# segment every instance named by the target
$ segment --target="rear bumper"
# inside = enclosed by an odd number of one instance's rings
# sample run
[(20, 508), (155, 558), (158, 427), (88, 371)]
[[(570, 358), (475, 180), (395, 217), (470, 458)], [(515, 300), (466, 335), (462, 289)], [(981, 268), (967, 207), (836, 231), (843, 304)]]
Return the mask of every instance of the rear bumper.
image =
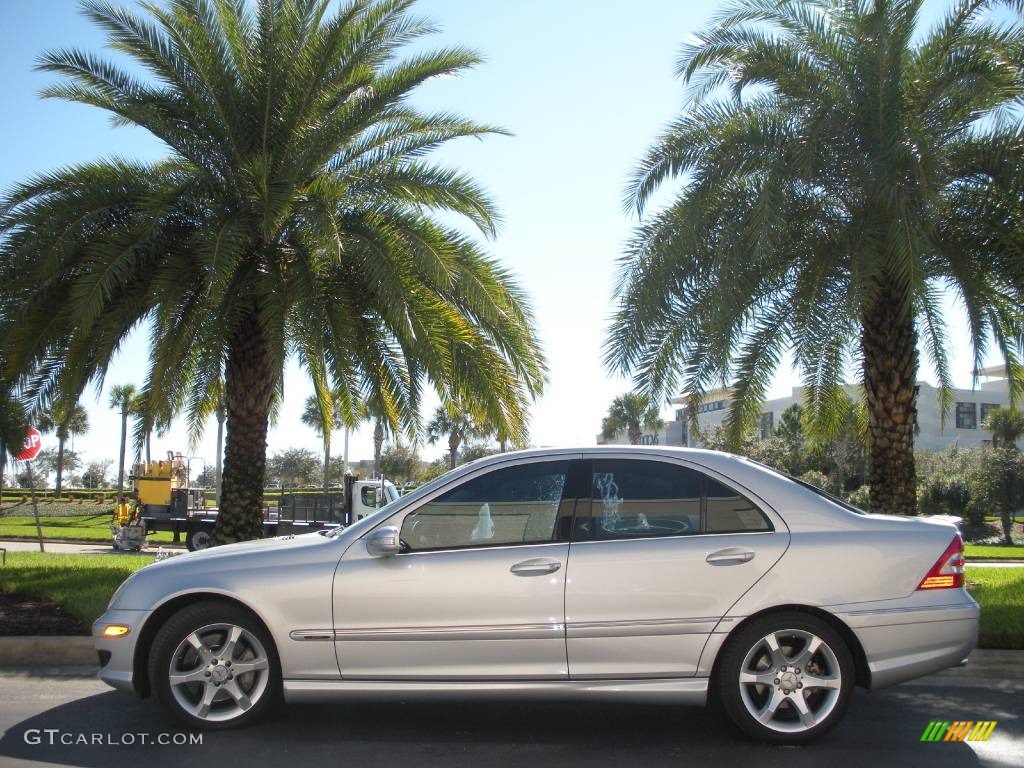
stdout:
[(879, 604), (835, 613), (853, 630), (863, 647), (871, 676), (870, 685), (872, 689), (882, 688), (926, 675), (957, 665), (973, 650), (977, 642), (980, 609), (965, 591), (948, 603), (939, 605), (913, 604), (919, 600), (912, 600), (899, 607)]

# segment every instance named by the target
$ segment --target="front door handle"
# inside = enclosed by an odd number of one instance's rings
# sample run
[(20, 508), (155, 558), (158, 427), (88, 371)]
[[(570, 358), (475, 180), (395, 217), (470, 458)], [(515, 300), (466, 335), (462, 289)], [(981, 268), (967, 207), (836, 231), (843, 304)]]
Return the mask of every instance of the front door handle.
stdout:
[(732, 565), (744, 563), (751, 561), (756, 554), (752, 551), (733, 547), (716, 551), (707, 555), (706, 562), (715, 565)]
[(539, 575), (553, 573), (560, 569), (561, 565), (560, 561), (543, 558), (534, 558), (517, 563), (511, 566), (510, 572), (516, 575), (524, 576)]

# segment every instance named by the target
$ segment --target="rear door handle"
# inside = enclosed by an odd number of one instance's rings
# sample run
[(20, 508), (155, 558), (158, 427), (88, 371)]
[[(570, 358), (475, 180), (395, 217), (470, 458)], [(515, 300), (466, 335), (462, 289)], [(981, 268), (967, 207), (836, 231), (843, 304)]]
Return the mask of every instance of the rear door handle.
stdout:
[(715, 565), (732, 565), (744, 563), (751, 561), (756, 554), (752, 551), (733, 547), (716, 551), (707, 555), (706, 562)]
[(511, 566), (510, 570), (512, 574), (523, 576), (540, 575), (553, 573), (560, 569), (561, 565), (560, 561), (543, 558), (534, 558), (517, 563)]

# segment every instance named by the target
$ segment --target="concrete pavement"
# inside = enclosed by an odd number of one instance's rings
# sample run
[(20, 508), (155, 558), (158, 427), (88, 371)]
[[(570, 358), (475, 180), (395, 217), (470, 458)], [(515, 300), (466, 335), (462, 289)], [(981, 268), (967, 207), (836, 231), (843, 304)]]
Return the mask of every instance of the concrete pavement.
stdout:
[[(80, 554), (111, 554), (118, 555), (139, 553), (127, 553), (113, 549), (111, 543), (88, 543), (44, 540), (45, 552)], [(10, 552), (39, 552), (39, 541), (24, 539), (13, 540), (9, 539), (0, 539), (0, 549), (5, 549)], [(183, 545), (156, 544), (148, 546), (143, 549), (142, 554), (157, 554), (161, 552), (179, 553), (186, 551)]]
[[(140, 701), (84, 676), (47, 677), (44, 673), (0, 672), (0, 766), (9, 767), (50, 765), (107, 768), (145, 761), (147, 768), (232, 764), (242, 762), (249, 768), (271, 768), (280, 764), (384, 766), (570, 766), (684, 766), (719, 765), (853, 768), (863, 766), (989, 766), (999, 768), (1024, 765), (1024, 669), (1020, 654), (990, 652), (982, 662), (875, 693), (857, 691), (845, 721), (818, 743), (804, 748), (778, 748), (752, 743), (735, 734), (716, 713), (697, 708), (577, 703), (394, 703), (305, 705), (291, 707), (267, 722), (242, 731), (204, 732), (201, 744), (179, 746), (154, 743), (164, 734), (182, 733), (151, 700)], [(930, 720), (995, 720), (999, 722), (988, 743), (919, 742)]]

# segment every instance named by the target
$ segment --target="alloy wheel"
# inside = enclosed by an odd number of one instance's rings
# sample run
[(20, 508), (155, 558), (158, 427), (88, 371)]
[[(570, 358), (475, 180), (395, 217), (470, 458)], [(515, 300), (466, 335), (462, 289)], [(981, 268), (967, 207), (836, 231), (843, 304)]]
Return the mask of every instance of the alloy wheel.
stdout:
[(742, 702), (751, 716), (764, 727), (783, 733), (797, 733), (809, 730), (824, 720), (835, 708), (839, 700), (842, 683), (842, 673), (836, 654), (822, 638), (805, 630), (785, 629), (768, 633), (749, 649), (740, 668), (738, 683)]
[(172, 655), (168, 671), (171, 694), (182, 709), (196, 718), (211, 722), (225, 722), (241, 716), (255, 705), (267, 691), (270, 672), (270, 666), (267, 653), (260, 641), (251, 632), (240, 626), (228, 623), (208, 624), (190, 633), (181, 641)]

